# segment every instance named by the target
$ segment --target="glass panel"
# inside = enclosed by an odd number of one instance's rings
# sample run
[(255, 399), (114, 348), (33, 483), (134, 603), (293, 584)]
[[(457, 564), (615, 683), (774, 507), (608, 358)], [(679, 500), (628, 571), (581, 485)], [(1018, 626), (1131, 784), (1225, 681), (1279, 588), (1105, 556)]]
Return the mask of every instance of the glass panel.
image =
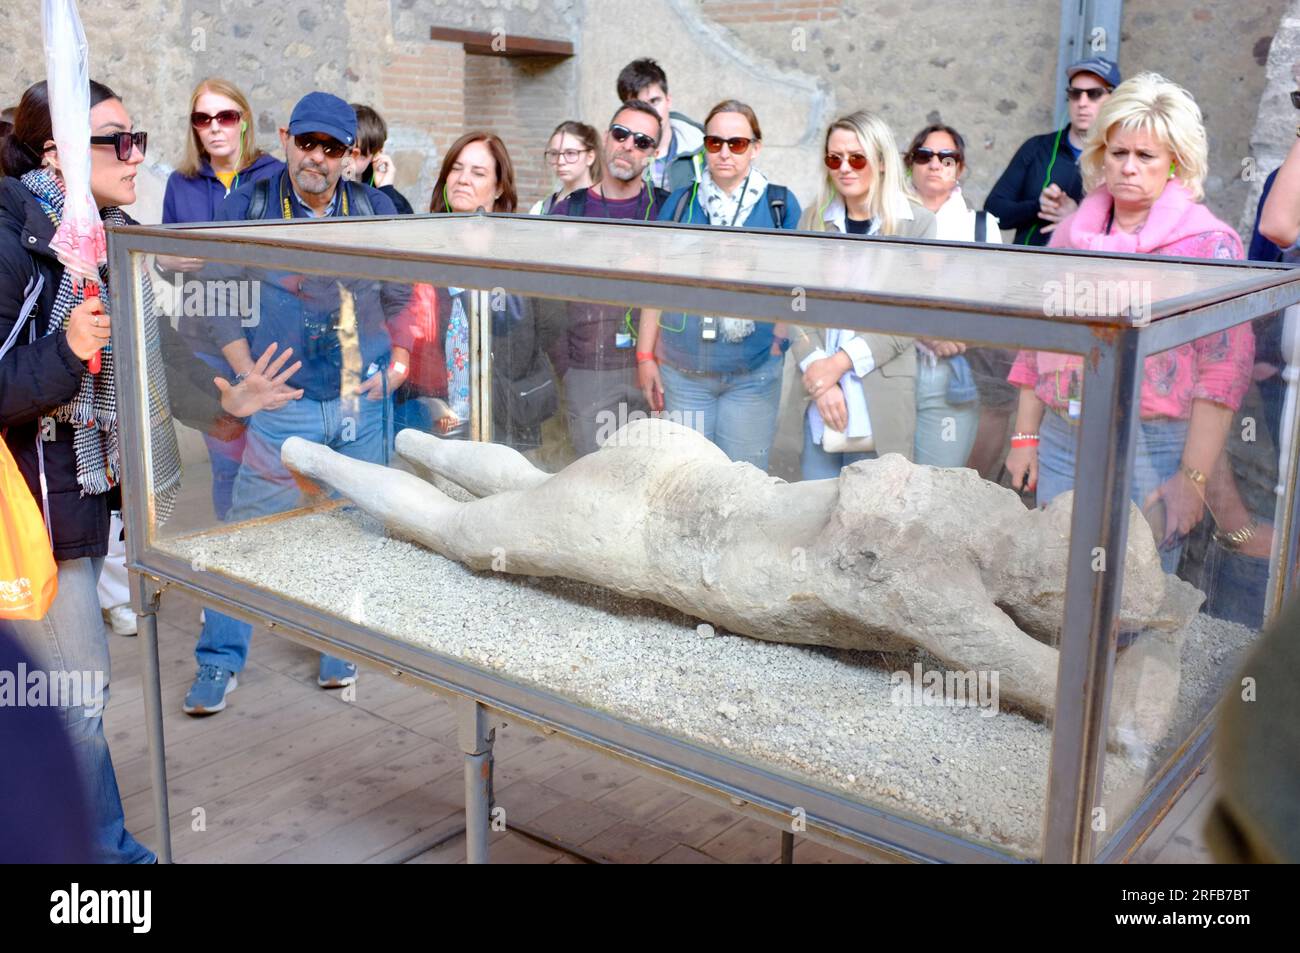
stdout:
[[(586, 705), (1020, 857), (1040, 854), (1064, 590), (1068, 507), (1038, 512), (1004, 467), (1020, 394), (1031, 359), (1016, 348), (819, 328), (788, 294), (772, 295), (773, 312), (746, 317), (606, 301), (565, 300), (517, 295), (505, 288), (401, 283), (202, 262), (154, 280), (154, 297), (170, 319), (166, 349), (150, 353), (147, 371), (165, 370), (183, 473), (173, 516), (155, 529), (154, 545), (205, 571), (284, 597)], [(216, 411), (221, 378), (268, 354), (292, 348), (294, 399), (273, 399), (266, 366), (233, 389), (239, 421)], [(1058, 446), (1036, 489), (1058, 494), (1073, 484), (1071, 378), (1067, 372)], [(247, 628), (209, 609), (199, 649), (213, 657), (247, 651)], [(1068, 368), (1064, 356), (1037, 352), (1032, 368)]]
[[(1106, 824), (1098, 839), (1102, 844), (1118, 829), (1172, 757), (1199, 730), (1225, 692), (1231, 690), (1245, 651), (1266, 622), (1270, 580), (1282, 573), (1276, 561), (1273, 531), (1284, 513), (1279, 471), (1281, 439), (1291, 426), (1284, 418), (1288, 386), (1282, 347), (1283, 317), (1274, 314), (1148, 357), (1143, 380), (1132, 499), (1134, 506), (1129, 556), (1160, 564), (1165, 572), (1166, 627), (1121, 633), (1111, 705), (1111, 754), (1105, 777)], [(1124, 604), (1158, 598), (1162, 593), (1137, 590), (1132, 571), (1125, 572)]]
[[(177, 234), (178, 251), (189, 237), (240, 236), (270, 262), (295, 245), (313, 254), (300, 270), (161, 259), (137, 302), (161, 313), (122, 417), (148, 440), (154, 543), (202, 572), (221, 573), (256, 593), (275, 593), (412, 644), (1017, 856), (1040, 856), (1082, 393), (1081, 358), (1025, 349), (986, 314), (1041, 315), (1078, 298), (1059, 276), (1083, 283), (1094, 268), (1143, 291), (1139, 319), (1280, 282), (1284, 273), (1234, 266), (1133, 262), (997, 250), (525, 220), (438, 217), (394, 222), (216, 228)], [(1104, 844), (1226, 689), (1265, 612), (1273, 525), (1285, 510), (1278, 464), (1286, 393), (1279, 318), (1153, 356), (1146, 366), (1104, 783)], [(963, 310), (964, 344), (824, 328), (847, 294)], [(440, 255), (443, 279), (430, 285), (343, 275), (351, 247)], [(247, 651), (247, 629), (209, 609), (200, 648), (214, 658)], [(669, 283), (683, 296), (676, 311), (625, 298), (660, 296)], [(1032, 461), (1036, 494), (1009, 489)], [(1038, 434), (1038, 443), (1009, 448), (1017, 431)], [(282, 394), (270, 380), (299, 361)], [(514, 293), (527, 284), (568, 299)], [(1184, 462), (1205, 481), (1176, 474)]]

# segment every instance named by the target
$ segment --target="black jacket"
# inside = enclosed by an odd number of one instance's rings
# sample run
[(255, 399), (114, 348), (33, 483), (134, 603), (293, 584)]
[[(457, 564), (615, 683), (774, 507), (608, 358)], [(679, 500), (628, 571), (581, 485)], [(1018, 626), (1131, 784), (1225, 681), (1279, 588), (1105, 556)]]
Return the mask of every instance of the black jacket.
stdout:
[[(48, 246), (55, 229), (32, 194), (15, 178), (0, 178), (0, 344), (7, 340), (22, 310), (26, 290), (40, 272), (45, 282), (29, 321), (38, 321), (36, 342), (30, 344), (28, 328), (21, 329), (14, 347), (0, 361), (0, 429), (8, 428), (4, 438), (39, 506), (41, 502), (37, 446), (41, 416), (75, 397), (84, 365), (72, 351), (64, 334), (44, 334), (64, 269)], [(104, 556), (107, 550), (110, 510), (119, 507), (120, 492), (82, 497), (76, 478), (72, 425), (57, 423), (53, 439), (43, 443), (54, 553), (57, 560)], [(193, 356), (164, 319), (159, 321), (173, 413), (190, 425), (204, 430), (230, 420), (221, 410), (211, 371)]]
[(1051, 224), (1038, 216), (1040, 192), (1050, 183), (1055, 183), (1077, 203), (1083, 199), (1083, 186), (1080, 171), (1068, 144), (1068, 126), (1059, 131), (1033, 137), (1023, 143), (987, 197), (984, 209), (996, 216), (1002, 228), (1015, 228), (1015, 243), (1045, 246), (1050, 239), (1051, 233), (1043, 234), (1042, 229)]

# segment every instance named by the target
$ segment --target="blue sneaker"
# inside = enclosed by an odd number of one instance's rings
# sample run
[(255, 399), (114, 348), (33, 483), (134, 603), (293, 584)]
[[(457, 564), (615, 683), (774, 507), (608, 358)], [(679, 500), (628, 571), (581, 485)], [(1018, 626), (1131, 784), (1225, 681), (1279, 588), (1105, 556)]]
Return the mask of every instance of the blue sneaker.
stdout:
[(342, 687), (356, 683), (357, 678), (357, 669), (355, 664), (342, 659), (322, 654), (320, 658), (319, 670), (317, 682), (320, 687), (330, 689)]
[(197, 716), (209, 715), (225, 710), (227, 695), (237, 687), (237, 681), (235, 673), (217, 666), (204, 664), (200, 666), (195, 679), (184, 701), (183, 709), (186, 714)]

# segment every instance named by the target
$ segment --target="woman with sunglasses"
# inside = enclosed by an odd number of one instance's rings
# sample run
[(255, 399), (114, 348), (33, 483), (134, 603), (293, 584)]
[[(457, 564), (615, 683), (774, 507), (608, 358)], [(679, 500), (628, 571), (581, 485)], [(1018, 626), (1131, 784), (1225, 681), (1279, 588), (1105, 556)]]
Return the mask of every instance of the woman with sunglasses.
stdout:
[(223, 79), (211, 77), (200, 82), (191, 93), (189, 111), (190, 133), (186, 138), (185, 155), (167, 181), (162, 218), (163, 224), (216, 221), (217, 210), (226, 196), (236, 188), (280, 174), (284, 164), (257, 147), (248, 100), (238, 88)]
[[(50, 670), (102, 673), (108, 686), (109, 650), (95, 589), (109, 541), (110, 512), (120, 507), (120, 480), (144, 479), (143, 474), (122, 471), (112, 349), (109, 312), (130, 293), (132, 276), (111, 276), (106, 265), (98, 268), (103, 297), (86, 297), (49, 247), (65, 207), (59, 152), (54, 143), (47, 86), (43, 81), (25, 91), (0, 159), (0, 263), (0, 431), (46, 520), (58, 572), (56, 596), (42, 620), (10, 623), (24, 651)], [(172, 414), (202, 431), (227, 426), (232, 419), (294, 398), (282, 384), (299, 365), (284, 368), (287, 352), (272, 363), (267, 353), (240, 386), (218, 383), (155, 312), (150, 282), (140, 275), (141, 319), (150, 405), (154, 503), (160, 519), (166, 519), (179, 487), (180, 465)], [(155, 856), (125, 830), (122, 807), (102, 722), (102, 708), (90, 698), (82, 705), (59, 705), (60, 718), (73, 746), (87, 796), (95, 861), (151, 863)], [(112, 89), (90, 82), (90, 192), (106, 225), (135, 224), (121, 209), (136, 202), (135, 176), (147, 145), (146, 133), (133, 131), (131, 118)], [(91, 374), (88, 363), (96, 353), (103, 353), (99, 373)]]
[[(640, 316), (636, 355), (639, 384), (651, 408), (701, 432), (735, 461), (744, 461), (765, 470), (775, 433), (781, 392), (784, 340), (773, 323), (710, 315), (663, 314), (646, 308)], [(706, 117), (704, 144), (707, 164), (698, 183), (673, 192), (660, 209), (659, 220), (727, 227), (796, 229), (801, 210), (797, 198), (786, 187), (775, 185), (754, 165), (762, 149), (762, 132), (752, 107), (733, 99), (716, 104)]]
[(590, 188), (601, 180), (600, 143), (596, 130), (587, 124), (570, 120), (559, 124), (548, 141), (544, 156), (547, 167), (553, 170), (561, 188), (534, 204), (528, 212), (532, 215), (550, 214), (557, 203), (579, 189)]
[[(834, 478), (845, 465), (892, 451), (911, 459), (914, 453), (916, 352), (914, 337), (847, 330), (795, 327), (790, 330), (792, 352), (801, 372), (804, 391), (802, 474), (804, 479)], [(857, 235), (935, 238), (935, 218), (906, 187), (904, 169), (893, 133), (879, 116), (863, 110), (832, 122), (825, 139), (825, 172), (817, 207), (806, 212), (800, 226), (807, 230)]]
[[(235, 189), (280, 174), (285, 164), (256, 147), (249, 103), (239, 88), (221, 78), (209, 77), (195, 86), (189, 101), (189, 130), (184, 157), (167, 180), (162, 216), (163, 224), (213, 222), (226, 196)], [(234, 483), (246, 447), (242, 430), (223, 435), (226, 439), (212, 435), (205, 436), (213, 475), (212, 498), (215, 515), (223, 521), (230, 510)], [(177, 327), (197, 355), (220, 376), (233, 380), (237, 375), (209, 337), (202, 321), (181, 319)], [(202, 260), (172, 256), (159, 256), (158, 264), (169, 284), (178, 272), (195, 272), (203, 266)]]
[[(941, 467), (965, 467), (978, 432), (980, 421), (979, 399), (980, 392), (964, 342), (921, 338), (917, 341), (918, 363), (916, 384), (917, 418), (914, 453), (914, 462)], [(935, 214), (937, 238), (943, 240), (1001, 243), (999, 223), (990, 213), (969, 209), (961, 192), (960, 179), (965, 175), (964, 140), (954, 128), (943, 124), (932, 124), (921, 130), (910, 143), (905, 158), (910, 184), (926, 209)], [(1005, 379), (1013, 355), (1003, 354), (1002, 379), (993, 385), (1009, 392)], [(1008, 406), (1003, 414), (999, 443), (1006, 434), (1006, 424), (1013, 410)]]

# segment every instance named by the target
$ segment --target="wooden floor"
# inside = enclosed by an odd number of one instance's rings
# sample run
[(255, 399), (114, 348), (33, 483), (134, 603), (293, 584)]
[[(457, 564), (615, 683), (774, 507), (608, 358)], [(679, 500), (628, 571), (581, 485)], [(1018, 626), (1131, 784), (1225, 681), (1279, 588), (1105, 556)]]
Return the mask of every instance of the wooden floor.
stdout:
[[(159, 629), (173, 846), (177, 862), (464, 863), (462, 760), (451, 710), (444, 700), (363, 669), (352, 701), (316, 687), (317, 654), (260, 630), (255, 634), (250, 659), (224, 713), (196, 720), (183, 714), (180, 705), (194, 675), (199, 606), (181, 594), (165, 593)], [(491, 834), (491, 860), (503, 863), (774, 863), (780, 858), (778, 830), (676, 789), (649, 774), (565, 740), (496, 719), (496, 804), (504, 808), (507, 830)], [(111, 700), (104, 717), (130, 831), (151, 847), (155, 844), (137, 640), (112, 635)], [(1213, 780), (1207, 773), (1192, 784), (1134, 859), (1154, 863), (1210, 862), (1199, 832), (1212, 800)], [(795, 863), (857, 863), (855, 858), (799, 837), (794, 852)]]

